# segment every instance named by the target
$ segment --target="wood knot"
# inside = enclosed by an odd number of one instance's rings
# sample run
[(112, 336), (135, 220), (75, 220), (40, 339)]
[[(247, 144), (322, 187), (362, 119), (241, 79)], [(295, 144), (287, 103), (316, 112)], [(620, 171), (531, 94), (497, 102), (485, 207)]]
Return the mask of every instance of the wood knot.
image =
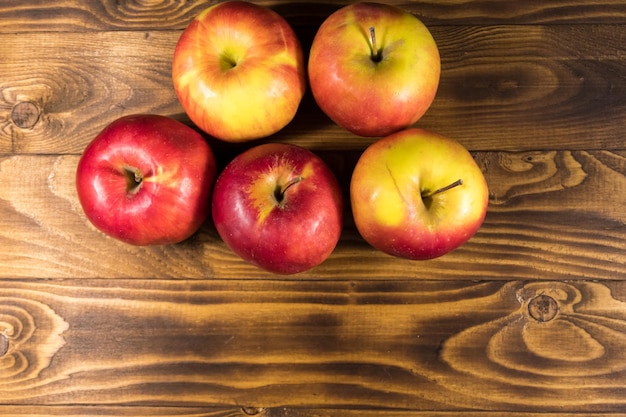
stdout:
[(540, 322), (546, 322), (551, 320), (555, 318), (559, 310), (559, 306), (555, 299), (549, 296), (541, 294), (531, 300), (528, 305), (528, 310), (531, 317)]
[(8, 352), (9, 348), (9, 338), (4, 334), (0, 334), (0, 357), (4, 356)]
[(244, 414), (252, 416), (259, 415), (263, 412), (263, 408), (252, 407), (246, 406), (247, 407), (242, 407), (242, 410)]
[(11, 114), (11, 118), (14, 124), (20, 128), (24, 129), (28, 129), (34, 127), (39, 120), (40, 116), (40, 111), (38, 107), (34, 104), (30, 102), (20, 102), (14, 106)]

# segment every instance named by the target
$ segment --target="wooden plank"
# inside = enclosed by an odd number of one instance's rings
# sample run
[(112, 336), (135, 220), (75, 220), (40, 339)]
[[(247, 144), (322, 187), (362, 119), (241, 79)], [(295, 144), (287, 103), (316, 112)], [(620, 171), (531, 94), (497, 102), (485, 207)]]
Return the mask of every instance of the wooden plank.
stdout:
[[(3, 35), (4, 44), (0, 56), (6, 57), (0, 64), (2, 74), (0, 102), (0, 152), (17, 152), (52, 153), (79, 152), (109, 121), (128, 113), (152, 112), (172, 115), (183, 112), (173, 92), (170, 72), (172, 55), (176, 34), (171, 32), (150, 34), (105, 32), (85, 34), (38, 34), (29, 39), (30, 35)], [(39, 113), (23, 126), (13, 120), (12, 113), (20, 103), (32, 103)], [(15, 47), (25, 41), (31, 46), (27, 49)]]
[[(279, 408), (277, 409), (270, 409), (259, 417), (457, 417), (461, 415), (464, 417), (492, 417), (500, 414), (492, 412), (470, 411), (465, 410), (456, 412), (436, 411), (420, 411), (404, 410), (400, 411), (388, 410), (366, 410), (324, 409)], [(509, 412), (505, 413), (507, 417), (621, 417), (626, 416), (624, 413), (602, 413), (566, 412)]]
[(428, 411), (458, 411), (462, 409), (507, 412), (615, 412), (625, 408), (626, 358), (622, 348), (626, 340), (626, 282), (536, 282), (506, 281), (480, 282), (404, 280), (372, 281), (285, 281), (68, 280), (28, 281), (0, 281), (0, 337), (8, 339), (8, 349), (1, 358), (0, 403), (7, 405), (134, 405), (287, 408), (349, 408)]
[[(621, 135), (626, 128), (626, 81), (622, 75), (626, 53), (626, 30), (621, 26), (496, 26), (492, 27), (446, 27), (434, 32), (441, 48), (443, 70), (439, 92), (432, 107), (418, 125), (443, 133), (460, 141), (473, 150), (602, 149), (624, 149), (625, 143)], [(80, 153), (91, 139), (109, 122), (123, 115), (133, 113), (159, 113), (190, 123), (175, 95), (171, 81), (171, 59), (180, 31), (155, 32), (40, 33), (0, 35), (0, 74), (0, 153), (34, 153), (55, 154)], [(319, 110), (311, 95), (307, 94), (294, 121), (282, 131), (267, 140), (292, 142), (315, 149), (362, 149), (374, 139), (354, 136), (335, 125)]]
[(32, 417), (54, 417), (52, 416), (79, 417), (103, 416), (112, 417), (143, 417), (147, 416), (154, 417), (247, 417), (251, 415), (263, 416), (261, 413), (249, 414), (253, 409), (247, 409), (248, 413), (242, 408), (190, 407), (169, 407), (147, 406), (105, 406), (73, 405), (62, 406), (44, 405), (34, 405), (18, 406), (12, 405), (4, 406), (0, 405), (0, 415), (15, 417), (21, 416)]
[[(378, 410), (352, 410), (320, 409), (300, 409), (281, 408), (277, 409), (271, 409), (259, 417), (457, 417), (461, 415), (464, 417), (492, 417), (499, 414), (491, 412), (469, 411), (465, 410), (457, 412), (429, 411), (424, 412), (407, 410), (400, 411)], [(570, 413), (532, 412), (507, 412), (506, 417), (622, 417), (626, 415), (622, 413), (586, 413), (574, 412)]]
[[(338, 247), (328, 260), (313, 270), (300, 274), (297, 278), (334, 279), (382, 279), (407, 277), (449, 279), (626, 279), (626, 211), (626, 151), (538, 151), (513, 153), (499, 152), (476, 153), (475, 157), (485, 173), (491, 192), (490, 204), (486, 220), (479, 232), (461, 248), (436, 260), (421, 262), (402, 260), (378, 252), (365, 243), (356, 231), (348, 206), (345, 214), (346, 222)], [(114, 241), (95, 230), (87, 220), (78, 202), (74, 184), (78, 156), (36, 156), (19, 155), (0, 158), (0, 277), (9, 278), (91, 277), (96, 278), (139, 278), (143, 277), (178, 278), (266, 278), (270, 275), (242, 261), (223, 244), (210, 221), (194, 236), (181, 244), (155, 247), (136, 247)], [(350, 176), (359, 152), (317, 152), (338, 176), (347, 203)]]
[[(66, 416), (71, 417), (75, 416), (86, 417), (98, 416), (121, 417), (135, 416), (140, 417), (150, 416), (159, 417), (247, 417), (251, 416), (262, 417), (454, 417), (458, 416), (459, 412), (434, 411), (392, 410), (373, 410), (290, 408), (285, 407), (267, 408), (244, 407), (240, 408), (194, 407), (148, 407), (126, 406), (0, 406), (0, 415), (15, 417), (19, 416), (38, 417)], [(625, 413), (597, 413), (563, 412), (547, 413), (543, 412), (529, 413), (507, 412), (506, 417), (625, 417)], [(494, 412), (464, 411), (461, 414), (465, 417), (493, 417)]]
[[(126, 0), (111, 0), (95, 1), (67, 0), (57, 1), (53, 4), (44, 0), (1, 0), (0, 5), (0, 32), (13, 33), (76, 31), (181, 29), (210, 4), (203, 0), (187, 1), (174, 1), (157, 3)], [(590, 0), (569, 0), (565, 2), (555, 0), (514, 2), (502, 0), (496, 2), (487, 0), (453, 0), (444, 2), (430, 1), (415, 1), (411, 2), (394, 0), (386, 2), (400, 7), (416, 15), (430, 25), (459, 24), (483, 25), (488, 24), (523, 24), (626, 23), (626, 4), (617, 0), (594, 1)], [(296, 3), (286, 0), (252, 1), (272, 8), (294, 24), (305, 23), (319, 25), (323, 19), (339, 7), (350, 2), (334, 0), (321, 3)]]
[(17, 2), (10, 0), (0, 0), (0, 32), (9, 33), (29, 33), (37, 31), (44, 32), (122, 30), (171, 29), (180, 29), (186, 26), (194, 17), (208, 6), (208, 2), (199, 0), (193, 1), (145, 2), (128, 0), (109, 0), (95, 1), (73, 0), (60, 0), (53, 3), (45, 0), (30, 0)]

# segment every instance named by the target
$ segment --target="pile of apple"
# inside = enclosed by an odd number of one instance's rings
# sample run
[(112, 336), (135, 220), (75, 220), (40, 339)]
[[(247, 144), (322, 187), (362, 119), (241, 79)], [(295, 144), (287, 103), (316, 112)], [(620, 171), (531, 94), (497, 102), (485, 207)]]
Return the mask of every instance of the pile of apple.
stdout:
[[(364, 151), (353, 170), (350, 185), (350, 202), (355, 224), (362, 237), (374, 248), (394, 256), (411, 259), (433, 259), (467, 242), (481, 226), (487, 210), (488, 192), (484, 176), (467, 149), (454, 140), (414, 127), (435, 98), (440, 76), (440, 55), (435, 41), (423, 23), (413, 15), (394, 6), (375, 3), (355, 3), (339, 9), (322, 22), (313, 40), (306, 68), (300, 41), (286, 20), (269, 8), (242, 1), (230, 1), (210, 6), (191, 22), (179, 39), (173, 57), (172, 76), (176, 93), (190, 120), (207, 135), (226, 142), (244, 142), (271, 136), (293, 120), (308, 85), (318, 106), (334, 123), (357, 135), (379, 138)], [(163, 115), (129, 115), (110, 123), (86, 148), (77, 167), (76, 181), (79, 200), (89, 221), (105, 234), (133, 245), (161, 245), (179, 243), (194, 234), (211, 215), (219, 236), (234, 253), (258, 267), (278, 274), (295, 274), (322, 264), (335, 249), (343, 226), (343, 203), (340, 187), (331, 169), (315, 154), (301, 146), (283, 143), (258, 144), (237, 155), (219, 174), (215, 157), (204, 137), (191, 127)]]

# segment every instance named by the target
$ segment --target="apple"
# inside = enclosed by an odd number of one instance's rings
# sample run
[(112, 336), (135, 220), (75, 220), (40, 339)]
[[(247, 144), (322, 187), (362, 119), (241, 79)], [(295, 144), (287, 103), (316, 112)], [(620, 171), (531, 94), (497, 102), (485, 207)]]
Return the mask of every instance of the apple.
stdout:
[(229, 142), (243, 142), (269, 136), (279, 131), (293, 119), (306, 89), (306, 79), (302, 48), (294, 31), (284, 18), (269, 8), (244, 1), (228, 1), (210, 6), (198, 15), (181, 34), (174, 51), (172, 73), (174, 88), (181, 105), (193, 123), (213, 137)]
[(484, 175), (467, 149), (457, 141), (423, 129), (409, 128), (380, 139), (367, 147), (355, 165), (350, 182), (350, 197), (355, 224), (362, 237), (375, 248), (394, 256), (416, 260), (437, 258), (453, 250), (469, 240), (482, 225), (488, 206), (488, 188)]
[(230, 161), (218, 177), (213, 194), (212, 211), (213, 220), (219, 235), (230, 249), (243, 259), (265, 270), (278, 274), (296, 274), (312, 268), (326, 260), (335, 248), (341, 233), (343, 221), (343, 202), (340, 187), (334, 174), (325, 162), (310, 150), (297, 145), (282, 143), (265, 143), (246, 150)]
[(385, 136), (413, 125), (424, 115), (434, 100), (439, 83), (440, 73), (440, 55), (435, 41), (427, 27), (415, 16), (395, 6), (376, 3), (361, 2), (347, 5), (331, 14), (318, 29), (313, 40), (308, 61), (309, 84), (314, 98), (322, 111), (337, 124), (355, 134), (362, 136)]
[(178, 243), (192, 235), (203, 223), (210, 213), (210, 194), (217, 175), (214, 155), (209, 145), (198, 132), (182, 123), (166, 116), (145, 114), (121, 117), (108, 125), (88, 144), (79, 160), (76, 173), (76, 185), (79, 201), (88, 219), (97, 229), (114, 238), (133, 245), (158, 245)]

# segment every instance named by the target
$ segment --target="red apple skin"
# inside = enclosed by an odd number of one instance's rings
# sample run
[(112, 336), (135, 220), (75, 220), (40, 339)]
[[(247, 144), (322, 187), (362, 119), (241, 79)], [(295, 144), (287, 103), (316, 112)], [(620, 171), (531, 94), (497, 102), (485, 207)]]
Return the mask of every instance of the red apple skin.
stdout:
[[(467, 149), (458, 142), (438, 134), (421, 129), (411, 128), (388, 136), (370, 145), (361, 156), (353, 171), (350, 187), (350, 197), (355, 224), (362, 237), (375, 248), (394, 256), (416, 260), (422, 260), (440, 257), (468, 241), (482, 225), (488, 206), (488, 188), (484, 175)], [(422, 195), (440, 189), (456, 182), (462, 179), (462, 184), (431, 196), (429, 206)]]
[(285, 127), (294, 117), (306, 89), (306, 69), (301, 45), (294, 31), (284, 18), (269, 8), (244, 1), (228, 1), (210, 6), (193, 20), (180, 36), (173, 55), (172, 75), (174, 88), (180, 102), (190, 119), (201, 129), (215, 138), (230, 142), (243, 142), (270, 136)]
[[(231, 250), (245, 260), (267, 271), (278, 274), (296, 274), (312, 268), (326, 260), (335, 248), (340, 236), (343, 222), (343, 203), (340, 187), (332, 171), (317, 155), (300, 146), (281, 143), (266, 143), (250, 149), (240, 154), (229, 163), (218, 177), (213, 195), (212, 216), (218, 233)], [(275, 195), (276, 190), (297, 179), (301, 179), (286, 188), (281, 202)]]
[[(216, 163), (210, 146), (198, 132), (180, 122), (165, 116), (153, 115), (132, 115), (119, 118), (104, 128), (85, 149), (78, 163), (76, 174), (76, 186), (80, 203), (89, 221), (98, 229), (107, 235), (124, 242), (138, 246), (173, 244), (185, 240), (198, 230), (210, 213), (210, 194), (217, 176)], [(133, 182), (128, 176), (135, 170), (142, 175), (141, 185), (133, 191)]]
[[(438, 48), (430, 32), (422, 22), (408, 12), (394, 6), (377, 3), (362, 2), (345, 6), (332, 14), (322, 23), (313, 40), (308, 61), (308, 72), (310, 88), (317, 103), (324, 113), (337, 124), (360, 136), (385, 136), (413, 125), (425, 114), (434, 100), (438, 88), (440, 75), (440, 57)], [(382, 60), (378, 63), (372, 60), (371, 26), (375, 29), (377, 49), (381, 51)]]

